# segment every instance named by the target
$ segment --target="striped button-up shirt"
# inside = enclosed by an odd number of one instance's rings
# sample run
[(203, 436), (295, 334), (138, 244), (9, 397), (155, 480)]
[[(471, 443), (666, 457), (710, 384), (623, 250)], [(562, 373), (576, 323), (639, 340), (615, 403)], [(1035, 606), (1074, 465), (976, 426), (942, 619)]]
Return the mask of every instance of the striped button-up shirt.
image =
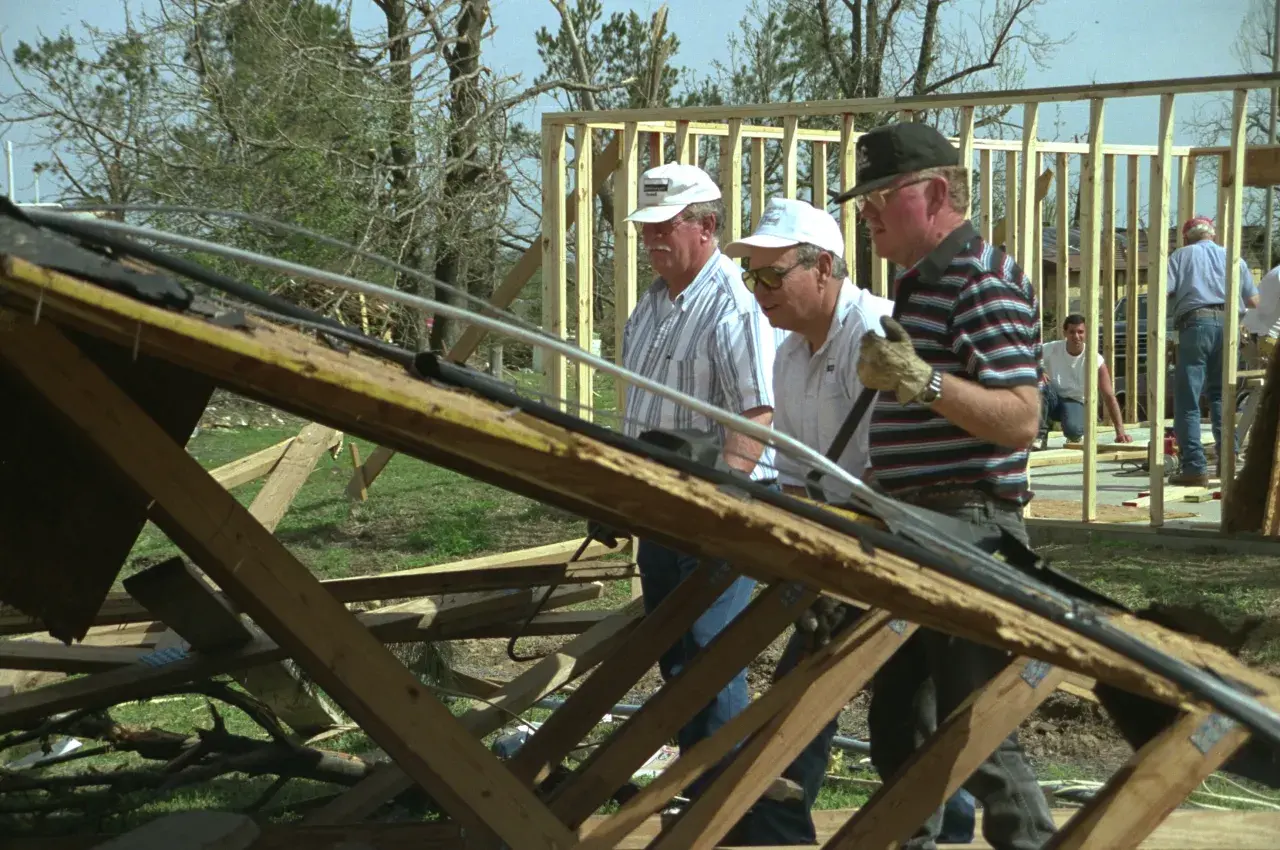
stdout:
[[(717, 250), (687, 287), (672, 300), (665, 280), (657, 279), (643, 295), (626, 323), (623, 341), (623, 364), (628, 370), (735, 414), (758, 407), (774, 407), (772, 377), (776, 348), (786, 334), (771, 327), (754, 298), (743, 285), (740, 267)], [(685, 406), (633, 385), (627, 385), (625, 433), (631, 437), (650, 429), (695, 429), (725, 435), (725, 428)], [(767, 447), (751, 476), (757, 480), (774, 478), (772, 449)]]

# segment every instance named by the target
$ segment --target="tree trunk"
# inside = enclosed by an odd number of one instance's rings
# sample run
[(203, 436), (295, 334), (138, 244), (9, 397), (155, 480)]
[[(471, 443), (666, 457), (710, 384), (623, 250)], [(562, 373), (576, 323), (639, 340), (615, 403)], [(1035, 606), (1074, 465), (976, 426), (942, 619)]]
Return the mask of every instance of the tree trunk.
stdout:
[[(410, 268), (420, 270), (423, 260), (421, 239), (415, 211), (420, 199), (415, 189), (414, 173), (417, 157), (412, 108), (414, 93), (407, 0), (378, 0), (387, 22), (389, 73), (395, 100), (391, 111), (390, 144), (391, 171), (390, 180), (394, 211), (390, 234), (395, 244), (401, 247), (400, 263)], [(423, 348), (425, 325), (418, 311), (408, 310), (411, 321), (406, 323), (404, 343), (416, 349)], [(395, 289), (423, 295), (422, 286), (418, 280), (402, 272), (396, 272)]]

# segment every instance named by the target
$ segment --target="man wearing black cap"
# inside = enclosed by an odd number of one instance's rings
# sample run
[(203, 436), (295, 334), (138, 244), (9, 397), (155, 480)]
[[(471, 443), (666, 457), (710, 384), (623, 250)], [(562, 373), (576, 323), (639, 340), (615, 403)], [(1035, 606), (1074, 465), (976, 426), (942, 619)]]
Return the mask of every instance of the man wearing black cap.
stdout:
[[(1028, 500), (1027, 453), (1037, 434), (1040, 416), (1040, 328), (1033, 287), (1024, 273), (1004, 252), (984, 242), (969, 220), (969, 172), (952, 143), (925, 124), (901, 123), (867, 132), (857, 142), (857, 184), (836, 199), (856, 201), (878, 253), (901, 269), (895, 284), (895, 318), (882, 318), (884, 334), (867, 333), (860, 352), (857, 372), (864, 386), (880, 391), (872, 413), (868, 482), (894, 498), (993, 529), (1003, 529), (1026, 543), (1021, 509)], [(873, 764), (888, 781), (916, 749), (915, 731), (900, 719), (914, 710), (920, 730), (934, 727), (1011, 660), (1006, 653), (923, 628), (875, 677), (869, 719)], [(1015, 735), (1010, 735), (964, 785), (984, 804), (983, 832), (989, 844), (1002, 850), (1035, 850), (1055, 831), (1048, 807)], [(941, 819), (940, 809), (904, 848), (933, 848)], [(921, 663), (929, 670), (934, 688), (918, 687)]]

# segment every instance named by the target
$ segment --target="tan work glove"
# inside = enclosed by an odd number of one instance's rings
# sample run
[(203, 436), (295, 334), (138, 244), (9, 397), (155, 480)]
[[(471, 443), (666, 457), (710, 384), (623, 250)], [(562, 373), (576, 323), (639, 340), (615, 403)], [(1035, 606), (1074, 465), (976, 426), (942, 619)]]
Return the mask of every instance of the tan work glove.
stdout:
[(933, 372), (932, 367), (917, 355), (909, 335), (893, 317), (883, 316), (881, 321), (886, 337), (870, 332), (863, 334), (857, 370), (860, 381), (866, 387), (877, 390), (894, 392), (900, 404), (906, 404), (918, 398), (927, 387)]

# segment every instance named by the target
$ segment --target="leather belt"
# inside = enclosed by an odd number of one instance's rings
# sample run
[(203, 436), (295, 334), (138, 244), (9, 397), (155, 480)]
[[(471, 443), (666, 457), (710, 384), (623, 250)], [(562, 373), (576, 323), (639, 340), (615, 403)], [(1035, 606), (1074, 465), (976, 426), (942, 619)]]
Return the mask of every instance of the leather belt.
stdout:
[(1225, 311), (1225, 305), (1221, 304), (1215, 305), (1206, 305), (1194, 308), (1185, 312), (1178, 317), (1175, 322), (1175, 328), (1180, 329), (1184, 328), (1186, 324), (1196, 319), (1209, 318), (1220, 318)]

